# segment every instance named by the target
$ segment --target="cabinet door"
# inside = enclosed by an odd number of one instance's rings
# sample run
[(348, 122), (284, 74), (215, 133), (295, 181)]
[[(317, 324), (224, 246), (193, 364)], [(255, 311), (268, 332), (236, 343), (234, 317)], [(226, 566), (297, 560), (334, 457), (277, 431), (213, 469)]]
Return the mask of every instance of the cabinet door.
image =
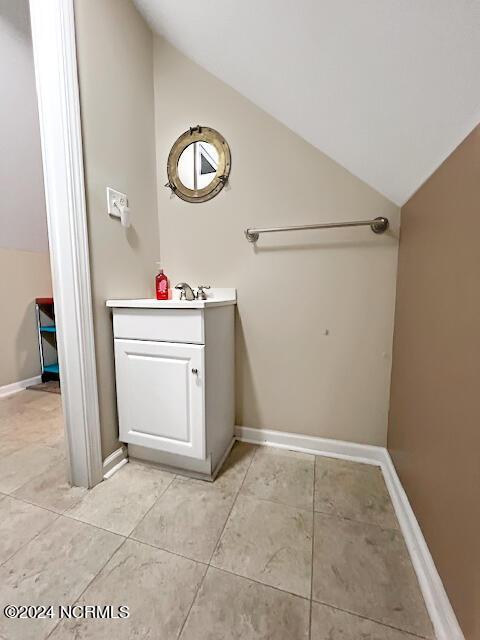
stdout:
[(204, 345), (198, 345), (115, 339), (115, 354), (117, 389), (117, 399), (121, 441), (199, 459), (205, 459), (205, 438)]

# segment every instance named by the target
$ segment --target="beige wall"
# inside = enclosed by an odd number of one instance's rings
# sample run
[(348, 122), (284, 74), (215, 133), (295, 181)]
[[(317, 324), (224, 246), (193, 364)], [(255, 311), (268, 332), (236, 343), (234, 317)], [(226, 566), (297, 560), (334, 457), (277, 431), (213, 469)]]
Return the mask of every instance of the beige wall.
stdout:
[(480, 128), (478, 126), (402, 209), (402, 230), (400, 248), (388, 447), (467, 640), (480, 639), (480, 411), (479, 396), (480, 372), (480, 300), (479, 296), (480, 266)]
[[(237, 424), (384, 445), (386, 438), (397, 255), (398, 208), (222, 82), (192, 63), (159, 37), (155, 38), (155, 79), (158, 200), (161, 258), (166, 272), (174, 283), (184, 279), (194, 285), (236, 286), (238, 290), (237, 347)], [(165, 187), (167, 154), (173, 142), (187, 128), (198, 123), (214, 127), (225, 136), (232, 150), (231, 188), (206, 204), (189, 204), (171, 196)], [(262, 238), (256, 249), (243, 238), (245, 227), (368, 218), (386, 214), (393, 223), (393, 234), (376, 236), (366, 229), (288, 234)]]
[[(129, 0), (76, 0), (75, 6), (82, 121), (94, 314), (103, 457), (117, 448), (118, 427), (116, 411), (111, 317), (105, 306), (105, 299), (119, 297), (143, 297), (153, 295), (153, 281), (158, 253), (158, 220), (157, 215), (154, 135), (152, 33)], [(110, 219), (106, 210), (106, 189), (107, 185), (127, 193), (132, 214), (132, 227), (128, 230), (123, 229), (118, 220)]]
[(0, 75), (4, 88), (0, 102), (0, 217), (2, 228), (0, 235), (0, 297), (1, 303), (0, 340), (0, 387), (41, 374), (34, 304), (35, 297), (52, 296), (52, 290), (48, 248), (39, 127), (28, 6), (28, 0), (5, 2), (0, 1)]
[(33, 251), (48, 251), (47, 229), (39, 127), (28, 4), (28, 0), (0, 0), (0, 75), (2, 86), (0, 105), (0, 212), (2, 227), (0, 235), (0, 247)]
[(50, 265), (48, 253), (42, 252), (33, 252), (0, 248), (0, 299), (2, 303), (0, 330), (0, 387), (41, 374), (34, 302), (35, 297), (52, 296)]

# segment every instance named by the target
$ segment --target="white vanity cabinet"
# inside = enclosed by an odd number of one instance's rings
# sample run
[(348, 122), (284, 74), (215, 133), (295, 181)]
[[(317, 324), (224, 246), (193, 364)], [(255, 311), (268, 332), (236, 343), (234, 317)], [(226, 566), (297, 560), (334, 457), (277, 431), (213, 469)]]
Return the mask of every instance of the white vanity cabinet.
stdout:
[(204, 459), (206, 448), (205, 417), (205, 371), (204, 346), (140, 340), (115, 339), (115, 354), (118, 410), (120, 426), (120, 440), (125, 442), (181, 455)]
[(116, 386), (120, 441), (128, 443), (129, 456), (211, 477), (215, 475), (233, 441), (234, 433), (234, 315), (235, 289), (212, 289), (206, 301), (109, 300), (106, 305), (112, 308), (116, 378)]

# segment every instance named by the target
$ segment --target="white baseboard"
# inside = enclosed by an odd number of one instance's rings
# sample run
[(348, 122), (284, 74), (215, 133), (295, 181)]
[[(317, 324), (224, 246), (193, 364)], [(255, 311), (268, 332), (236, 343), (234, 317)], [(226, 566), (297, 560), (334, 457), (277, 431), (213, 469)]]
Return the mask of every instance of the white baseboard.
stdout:
[(128, 462), (128, 456), (126, 447), (122, 446), (116, 450), (106, 458), (103, 462), (103, 478), (107, 479), (109, 478)]
[(403, 534), (436, 635), (436, 640), (465, 640), (419, 525), (395, 469), (394, 465), (386, 448), (279, 431), (236, 426), (235, 433), (238, 440), (255, 444), (272, 446), (311, 454), (338, 458), (380, 466)]
[(381, 466), (384, 458), (385, 448), (377, 446), (360, 444), (350, 442), (272, 430), (251, 428), (242, 426), (235, 426), (236, 437), (243, 442), (278, 447), (316, 455), (321, 455)]
[(422, 532), (399, 478), (388, 451), (385, 449), (382, 469), (386, 484), (405, 540), (436, 635), (436, 640), (465, 640), (462, 632)]
[(0, 398), (5, 397), (24, 390), (28, 387), (33, 385), (40, 384), (42, 380), (40, 375), (6, 385), (0, 387)]

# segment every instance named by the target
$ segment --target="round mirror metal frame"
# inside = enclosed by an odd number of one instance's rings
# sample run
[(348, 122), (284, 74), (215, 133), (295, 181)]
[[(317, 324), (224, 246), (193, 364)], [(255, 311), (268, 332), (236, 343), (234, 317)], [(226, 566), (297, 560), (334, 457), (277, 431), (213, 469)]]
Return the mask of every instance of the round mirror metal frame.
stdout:
[[(209, 127), (198, 126), (192, 127), (178, 138), (173, 145), (169, 153), (167, 165), (168, 182), (165, 186), (169, 187), (175, 195), (188, 202), (206, 202), (215, 196), (221, 191), (228, 179), (231, 167), (231, 156), (229, 147), (226, 141), (219, 132)], [(212, 144), (218, 152), (218, 167), (214, 178), (208, 185), (200, 189), (190, 189), (181, 182), (178, 173), (178, 160), (185, 149), (194, 142), (204, 142)]]

